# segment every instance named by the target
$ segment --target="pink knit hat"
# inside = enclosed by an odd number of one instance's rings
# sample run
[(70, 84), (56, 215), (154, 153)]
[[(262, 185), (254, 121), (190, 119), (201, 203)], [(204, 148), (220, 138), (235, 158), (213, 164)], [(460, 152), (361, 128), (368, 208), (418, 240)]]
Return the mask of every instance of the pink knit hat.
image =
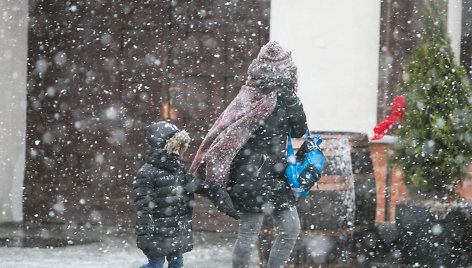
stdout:
[(290, 52), (283, 49), (277, 41), (270, 41), (262, 47), (257, 57), (259, 61), (266, 64), (275, 65), (281, 67), (289, 66), (293, 65), (292, 57)]
[(294, 89), (297, 90), (297, 69), (294, 65), (291, 54), (291, 52), (284, 50), (277, 41), (271, 41), (262, 47), (256, 59), (253, 60), (248, 69), (248, 73), (249, 77), (247, 85), (267, 85), (268, 80), (271, 85), (292, 84)]

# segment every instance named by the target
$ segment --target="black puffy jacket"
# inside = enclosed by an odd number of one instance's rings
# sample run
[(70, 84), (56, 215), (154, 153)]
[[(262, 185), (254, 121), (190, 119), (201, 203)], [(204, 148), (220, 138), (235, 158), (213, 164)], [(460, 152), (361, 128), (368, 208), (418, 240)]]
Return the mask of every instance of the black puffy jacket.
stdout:
[(231, 166), (227, 189), (230, 196), (236, 209), (243, 212), (261, 212), (263, 205), (270, 204), (274, 206), (273, 208), (279, 210), (294, 206), (296, 201), (285, 176), (286, 158), (286, 142), (290, 128), (292, 137), (298, 138), (304, 135), (307, 129), (306, 118), (301, 102), (297, 98), (297, 102), (292, 105), (286, 105), (279, 97), (275, 108), (271, 115), (264, 121), (260, 122), (260, 126), (253, 134), (247, 142), (240, 150), (233, 160)]
[[(152, 259), (172, 254), (188, 252), (193, 249), (192, 224), (192, 212), (194, 204), (194, 193), (202, 194), (210, 199), (223, 212), (233, 209), (229, 196), (223, 190), (221, 186), (204, 182), (188, 173), (180, 162), (179, 155), (169, 154), (164, 150), (165, 142), (179, 130), (174, 125), (164, 122), (151, 124), (148, 130), (146, 138), (146, 162), (137, 173), (134, 183), (134, 202), (136, 210), (136, 226), (137, 244), (147, 257)], [(226, 202), (222, 208), (222, 202)]]

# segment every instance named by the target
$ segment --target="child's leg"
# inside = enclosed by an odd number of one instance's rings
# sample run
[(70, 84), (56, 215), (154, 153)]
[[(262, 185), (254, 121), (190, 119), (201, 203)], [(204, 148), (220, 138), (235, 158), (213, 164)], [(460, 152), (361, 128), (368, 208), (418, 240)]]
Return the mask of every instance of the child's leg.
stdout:
[(181, 254), (178, 254), (174, 255), (170, 255), (166, 257), (167, 259), (168, 264), (168, 268), (179, 268), (183, 267), (183, 255)]
[(159, 258), (153, 259), (148, 259), (148, 263), (144, 265), (139, 267), (140, 268), (163, 268), (164, 262), (165, 262), (165, 258), (163, 257)]
[(256, 242), (261, 228), (264, 214), (260, 213), (241, 213), (240, 215), (238, 235), (233, 251), (232, 258), (232, 262), (233, 268), (245, 268), (249, 267), (249, 263), (252, 249), (254, 248)]
[(296, 207), (292, 207), (281, 211), (274, 211), (272, 215), (279, 230), (279, 233), (271, 249), (268, 262), (268, 267), (275, 268), (284, 267), (284, 265), (287, 261), (292, 251), (298, 237), (300, 230), (300, 224), (299, 217), (297, 212)]

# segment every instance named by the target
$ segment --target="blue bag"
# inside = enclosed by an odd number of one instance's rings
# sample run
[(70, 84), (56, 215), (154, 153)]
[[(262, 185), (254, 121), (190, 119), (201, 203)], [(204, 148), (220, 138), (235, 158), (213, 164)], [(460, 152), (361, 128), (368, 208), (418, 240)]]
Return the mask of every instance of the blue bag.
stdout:
[(286, 168), (285, 173), (288, 181), (293, 191), (297, 194), (303, 196), (307, 195), (315, 183), (318, 182), (321, 177), (321, 173), (324, 163), (325, 158), (319, 146), (323, 140), (320, 135), (309, 136), (311, 135), (307, 129), (306, 139), (298, 151), (296, 156), (294, 153), (291, 138), (291, 130), (288, 138), (287, 151), (287, 163), (289, 164)]

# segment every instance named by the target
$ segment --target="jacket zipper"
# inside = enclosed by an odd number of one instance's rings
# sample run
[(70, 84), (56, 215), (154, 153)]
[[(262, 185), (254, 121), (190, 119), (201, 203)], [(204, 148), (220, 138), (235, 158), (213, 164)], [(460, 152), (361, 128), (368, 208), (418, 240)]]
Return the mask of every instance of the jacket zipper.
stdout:
[(262, 154), (261, 156), (262, 162), (258, 168), (257, 171), (258, 174), (259, 172), (265, 163), (266, 159), (267, 159), (267, 155), (266, 154)]

